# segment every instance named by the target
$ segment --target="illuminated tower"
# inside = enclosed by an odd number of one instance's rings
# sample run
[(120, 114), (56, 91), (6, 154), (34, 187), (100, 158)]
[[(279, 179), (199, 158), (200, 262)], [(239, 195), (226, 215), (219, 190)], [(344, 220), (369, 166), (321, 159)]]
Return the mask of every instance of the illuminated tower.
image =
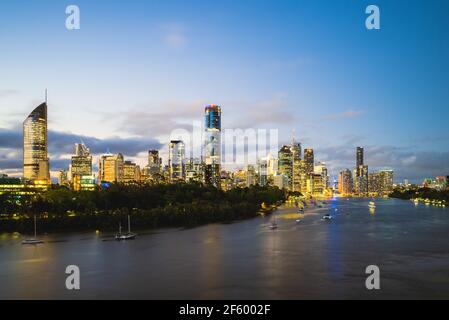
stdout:
[(47, 102), (44, 102), (32, 111), (23, 123), (23, 163), (24, 167), (23, 171), (23, 175), (25, 179), (35, 182), (46, 183), (51, 183), (49, 169), (48, 146), (47, 121)]
[(184, 181), (185, 175), (185, 145), (183, 141), (179, 140), (171, 140), (169, 146), (169, 164), (170, 182), (174, 183), (177, 182)]
[(313, 149), (309, 149), (311, 148), (307, 149), (304, 149), (304, 150), (305, 170), (306, 174), (312, 174), (314, 171), (314, 153)]
[(293, 161), (293, 157), (292, 153), (291, 146), (283, 145), (285, 146), (282, 146), (278, 153), (278, 168), (279, 174), (285, 176), (287, 182), (285, 188), (288, 190), (292, 190), (292, 183)]
[(120, 154), (114, 155), (109, 153), (101, 156), (99, 163), (99, 177), (98, 181), (101, 185), (101, 183), (121, 183), (123, 179), (123, 174), (124, 160), (123, 155), (119, 153)]
[(205, 107), (205, 128), (204, 151), (205, 173), (205, 184), (213, 185), (218, 188), (220, 187), (221, 153), (221, 107), (217, 105), (210, 105)]
[(70, 175), (71, 177), (73, 188), (76, 191), (80, 191), (82, 188), (81, 184), (83, 180), (89, 179), (90, 180), (94, 180), (92, 173), (92, 157), (89, 148), (83, 143), (75, 144), (75, 156), (71, 157)]
[(358, 168), (364, 165), (364, 148), (361, 147), (357, 147), (356, 150), (356, 168)]
[(296, 142), (296, 140), (293, 132), (292, 145), (291, 144), (292, 159), (292, 191), (296, 192), (300, 192), (301, 190), (301, 144)]

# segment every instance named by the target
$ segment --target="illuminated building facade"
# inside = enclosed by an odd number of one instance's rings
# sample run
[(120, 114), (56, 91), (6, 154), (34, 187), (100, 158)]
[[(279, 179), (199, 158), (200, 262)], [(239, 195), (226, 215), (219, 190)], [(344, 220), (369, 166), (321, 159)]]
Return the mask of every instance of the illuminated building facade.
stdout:
[(257, 169), (258, 175), (258, 184), (261, 186), (266, 186), (268, 183), (268, 158), (266, 157), (263, 158), (258, 160), (258, 171)]
[(131, 184), (140, 182), (140, 167), (131, 161), (125, 161), (123, 164), (123, 177), (121, 182), (125, 184)]
[(349, 169), (345, 169), (339, 173), (338, 184), (338, 192), (342, 195), (348, 195), (352, 194), (353, 190), (353, 183), (352, 174), (350, 170)]
[(328, 170), (325, 162), (318, 162), (318, 164), (314, 166), (314, 173), (319, 174), (321, 175), (322, 179), (323, 188), (325, 189), (329, 188), (329, 181)]
[(4, 175), (0, 175), (0, 195), (4, 194), (8, 194), (20, 196), (27, 195), (33, 195), (44, 192), (48, 190), (50, 186), (49, 184), (45, 183), (45, 181), (35, 180), (33, 183), (29, 180), (23, 180), (19, 178), (15, 178)]
[(314, 153), (313, 149), (307, 148), (309, 149), (304, 149), (304, 153), (305, 169), (305, 173), (308, 175), (314, 173)]
[(89, 148), (82, 143), (79, 144), (75, 144), (75, 155), (71, 157), (70, 175), (71, 177), (73, 189), (76, 191), (81, 191), (81, 176), (92, 176), (92, 157)]
[(246, 186), (248, 187), (256, 184), (257, 180), (256, 179), (256, 171), (254, 166), (252, 165), (247, 165), (246, 168)]
[(293, 157), (292, 153), (291, 146), (283, 145), (285, 146), (282, 146), (278, 153), (278, 170), (279, 174), (283, 175), (287, 178), (287, 183), (285, 187), (288, 190), (292, 190), (292, 183), (293, 161)]
[(98, 181), (101, 185), (101, 183), (121, 183), (123, 179), (124, 160), (123, 155), (120, 153), (115, 155), (111, 154), (106, 154), (101, 156), (99, 164), (99, 174)]
[(298, 143), (293, 139), (291, 150), (292, 152), (292, 191), (297, 192), (301, 192), (301, 144)]
[(369, 191), (369, 187), (368, 166), (364, 164), (364, 149), (361, 147), (356, 147), (356, 167), (354, 173), (354, 190), (356, 194), (362, 195), (366, 195)]
[(204, 180), (203, 174), (204, 170), (203, 168), (204, 166), (200, 159), (196, 158), (190, 158), (188, 162), (187, 162), (185, 166), (186, 178), (186, 182), (203, 182)]
[(45, 102), (40, 105), (32, 111), (23, 123), (23, 173), (24, 179), (34, 182), (51, 184), (49, 165), (48, 150), (47, 116), (47, 103)]
[(172, 140), (169, 144), (169, 178), (171, 183), (177, 182), (184, 181), (185, 177), (185, 145), (183, 141), (179, 140)]
[(207, 184), (211, 184), (218, 188), (221, 186), (221, 178), (220, 174), (221, 168), (221, 113), (222, 115), (221, 107), (217, 105), (210, 105), (205, 107), (205, 117), (204, 160), (206, 167), (205, 166), (204, 182)]

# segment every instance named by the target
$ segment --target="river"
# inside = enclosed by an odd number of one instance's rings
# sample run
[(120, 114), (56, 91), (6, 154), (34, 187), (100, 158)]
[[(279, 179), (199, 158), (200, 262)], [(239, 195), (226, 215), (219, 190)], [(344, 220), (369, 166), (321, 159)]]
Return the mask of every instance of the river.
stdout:
[[(282, 207), (275, 213), (278, 229), (268, 229), (272, 217), (263, 217), (227, 224), (213, 224), (190, 229), (165, 229), (141, 232), (136, 240), (125, 242), (114, 241), (111, 234), (86, 233), (49, 235), (42, 236), (44, 244), (33, 246), (21, 245), (22, 235), (0, 234), (0, 299), (352, 299), (424, 299), (428, 298), (449, 299), (449, 208), (417, 205), (410, 201), (391, 199), (377, 199), (375, 212), (368, 208), (369, 199), (354, 199), (336, 198), (323, 207), (308, 208), (303, 216), (298, 215), (295, 208)], [(68, 291), (65, 286), (67, 265), (78, 265), (81, 274), (80, 291)], [(368, 265), (377, 265), (380, 269), (380, 290), (367, 290), (365, 286), (365, 270)], [(324, 222), (322, 216), (328, 213), (335, 218)]]

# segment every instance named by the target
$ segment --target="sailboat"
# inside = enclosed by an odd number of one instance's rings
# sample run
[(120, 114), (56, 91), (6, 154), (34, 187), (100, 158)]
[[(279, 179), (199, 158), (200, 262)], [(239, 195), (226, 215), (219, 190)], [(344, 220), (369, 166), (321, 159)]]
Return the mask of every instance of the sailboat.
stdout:
[(368, 206), (369, 206), (370, 209), (375, 209), (376, 207), (376, 205), (374, 201), (370, 201)]
[(133, 240), (136, 238), (137, 234), (131, 233), (130, 222), (130, 217), (128, 214), (128, 233), (122, 234), (121, 222), (119, 225), (119, 232), (120, 233), (116, 234), (115, 239), (119, 241), (128, 240)]
[(37, 238), (37, 219), (35, 214), (34, 216), (34, 238), (30, 239), (26, 239), (22, 241), (22, 244), (27, 245), (34, 245), (43, 243), (43, 241), (38, 239)]

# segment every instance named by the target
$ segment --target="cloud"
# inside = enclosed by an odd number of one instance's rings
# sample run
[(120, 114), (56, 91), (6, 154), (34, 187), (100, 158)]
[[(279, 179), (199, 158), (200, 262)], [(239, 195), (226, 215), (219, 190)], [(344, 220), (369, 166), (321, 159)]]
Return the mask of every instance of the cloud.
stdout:
[(331, 114), (323, 117), (322, 119), (325, 120), (333, 120), (346, 119), (353, 118), (361, 116), (364, 112), (363, 110), (349, 110), (339, 113)]
[[(52, 170), (57, 170), (67, 168), (69, 163), (69, 159), (68, 155), (74, 154), (74, 144), (83, 141), (86, 145), (90, 147), (92, 154), (96, 155), (104, 153), (108, 150), (113, 153), (121, 153), (128, 157), (135, 157), (140, 153), (152, 149), (158, 149), (162, 148), (162, 144), (158, 141), (154, 139), (148, 139), (137, 137), (126, 138), (118, 137), (112, 137), (104, 139), (88, 136), (79, 135), (71, 133), (52, 131), (48, 131), (50, 161)], [(0, 169), (21, 169), (23, 164), (22, 161), (22, 133), (20, 128), (12, 129), (0, 129)]]
[[(408, 148), (404, 148), (389, 146), (365, 146), (365, 164), (368, 165), (370, 172), (384, 168), (392, 168), (395, 172), (395, 181), (401, 181), (405, 179), (418, 183), (425, 177), (433, 177), (441, 175), (449, 175), (449, 151), (418, 151)], [(337, 175), (340, 170), (347, 168), (352, 170), (355, 166), (355, 146), (349, 149), (346, 144), (339, 146), (330, 146), (316, 149), (316, 159), (326, 161), (333, 174)]]

